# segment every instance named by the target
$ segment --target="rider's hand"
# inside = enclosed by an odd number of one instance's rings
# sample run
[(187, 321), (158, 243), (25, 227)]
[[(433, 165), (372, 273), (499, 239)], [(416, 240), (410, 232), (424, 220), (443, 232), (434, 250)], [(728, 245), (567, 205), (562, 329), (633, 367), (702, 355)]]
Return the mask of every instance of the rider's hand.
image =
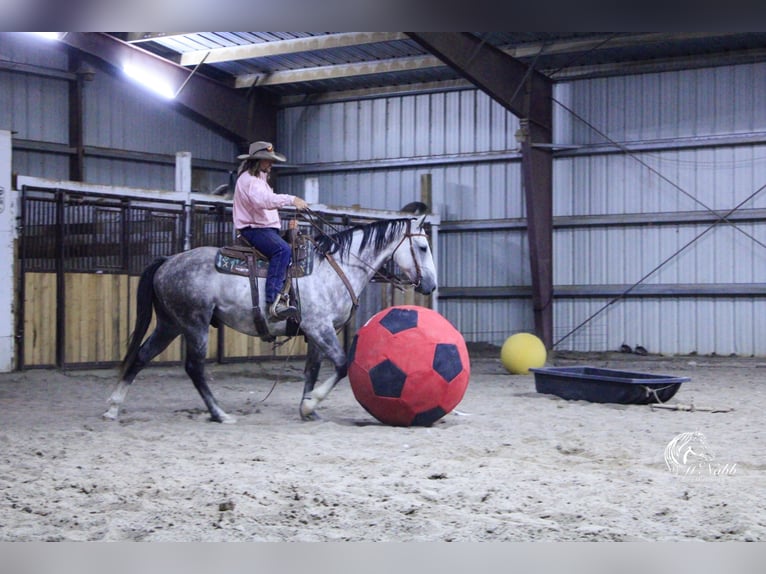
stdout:
[(293, 205), (299, 210), (303, 210), (307, 208), (309, 204), (304, 200), (301, 198), (296, 196), (293, 201)]

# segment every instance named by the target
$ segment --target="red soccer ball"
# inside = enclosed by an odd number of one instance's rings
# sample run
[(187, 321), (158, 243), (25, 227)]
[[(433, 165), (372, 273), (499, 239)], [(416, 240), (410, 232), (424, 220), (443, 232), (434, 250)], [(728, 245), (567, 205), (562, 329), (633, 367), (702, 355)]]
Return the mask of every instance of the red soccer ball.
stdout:
[(449, 321), (437, 312), (421, 306), (396, 306), (385, 309), (373, 316), (355, 335), (350, 349), (348, 375), (354, 396), (361, 406), (382, 423), (397, 426), (430, 426), (455, 408), (463, 398), (470, 376), (470, 363), (466, 345), (462, 336)]

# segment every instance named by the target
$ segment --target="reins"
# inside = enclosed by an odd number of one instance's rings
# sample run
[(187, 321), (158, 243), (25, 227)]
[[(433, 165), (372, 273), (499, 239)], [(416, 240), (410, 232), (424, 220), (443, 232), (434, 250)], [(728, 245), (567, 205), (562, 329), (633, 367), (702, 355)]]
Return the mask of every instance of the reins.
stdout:
[[(415, 250), (412, 238), (420, 236), (428, 238), (427, 234), (423, 233), (413, 233), (411, 229), (412, 221), (409, 219), (407, 231), (402, 237), (392, 251), (393, 254), (407, 238), (410, 243), (410, 250), (416, 269), (416, 283), (408, 283), (395, 278), (374, 268), (356, 255), (352, 253), (350, 255), (356, 258), (360, 264), (366, 267), (372, 272), (373, 276), (391, 284), (402, 291), (404, 285), (409, 285), (418, 286), (422, 280), (422, 271)], [(317, 220), (334, 230), (337, 234), (339, 231), (329, 222), (320, 215), (309, 208), (302, 210), (307, 215), (306, 220), (312, 227), (327, 237), (339, 246), (332, 236), (325, 233), (315, 221)], [(330, 264), (342, 279), (351, 296), (355, 309), (358, 305), (358, 299), (345, 275), (329, 253), (324, 253)], [(312, 243), (316, 246), (316, 242), (311, 239)]]

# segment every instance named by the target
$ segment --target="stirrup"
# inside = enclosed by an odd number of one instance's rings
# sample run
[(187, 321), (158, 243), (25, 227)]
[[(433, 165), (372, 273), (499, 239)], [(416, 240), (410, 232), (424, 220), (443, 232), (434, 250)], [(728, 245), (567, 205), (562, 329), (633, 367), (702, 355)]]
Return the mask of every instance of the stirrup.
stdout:
[(297, 316), (298, 312), (297, 308), (292, 306), (280, 297), (279, 296), (269, 307), (269, 321), (273, 322), (277, 321), (286, 320), (287, 318)]

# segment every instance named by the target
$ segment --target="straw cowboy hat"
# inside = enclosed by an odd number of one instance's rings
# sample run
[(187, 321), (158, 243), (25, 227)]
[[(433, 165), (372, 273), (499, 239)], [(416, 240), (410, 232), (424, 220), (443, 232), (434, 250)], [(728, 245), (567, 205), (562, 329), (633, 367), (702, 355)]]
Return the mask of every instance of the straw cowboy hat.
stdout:
[(240, 155), (236, 158), (239, 160), (254, 159), (264, 159), (281, 162), (286, 162), (286, 156), (280, 153), (274, 151), (273, 145), (269, 142), (261, 141), (250, 143), (249, 149), (249, 153)]

